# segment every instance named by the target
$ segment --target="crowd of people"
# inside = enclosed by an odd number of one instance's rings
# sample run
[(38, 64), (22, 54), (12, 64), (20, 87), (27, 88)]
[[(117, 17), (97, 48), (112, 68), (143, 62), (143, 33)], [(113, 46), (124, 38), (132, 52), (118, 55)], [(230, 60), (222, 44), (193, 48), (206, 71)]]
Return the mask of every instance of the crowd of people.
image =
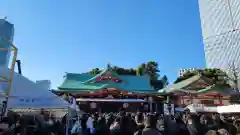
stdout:
[(240, 132), (238, 122), (236, 116), (224, 116), (217, 114), (189, 113), (191, 112), (187, 111), (173, 115), (165, 115), (158, 113), (147, 113), (139, 112), (133, 113), (121, 111), (117, 113), (102, 113), (82, 114), (81, 117), (74, 117), (68, 120), (67, 115), (61, 119), (56, 120), (53, 116), (43, 115), (35, 116), (37, 115), (23, 115), (21, 116), (16, 114), (2, 120), (2, 123), (8, 124), (8, 128), (4, 129), (0, 126), (0, 135), (236, 135)]
[[(237, 117), (233, 117), (232, 116), (230, 120), (229, 117), (211, 113), (212, 114), (201, 114), (191, 113), (186, 111), (183, 113), (178, 113), (174, 116), (170, 115), (163, 115), (156, 113), (140, 113), (142, 112), (134, 113), (127, 113), (123, 111), (117, 113), (98, 114), (98, 113), (89, 115), (86, 114), (79, 120), (76, 119), (70, 133), (73, 135), (237, 135), (239, 131), (237, 121)], [(93, 126), (88, 126), (88, 121), (92, 122)]]

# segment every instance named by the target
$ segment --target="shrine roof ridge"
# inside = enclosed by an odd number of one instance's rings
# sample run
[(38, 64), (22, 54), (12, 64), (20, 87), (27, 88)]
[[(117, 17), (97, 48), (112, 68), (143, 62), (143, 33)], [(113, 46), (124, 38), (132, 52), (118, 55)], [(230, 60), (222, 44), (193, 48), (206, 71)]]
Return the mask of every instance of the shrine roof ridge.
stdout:
[[(150, 77), (146, 76), (141, 76), (135, 75), (137, 76), (131, 75), (120, 75), (113, 71), (109, 65), (107, 68), (100, 73), (99, 74), (95, 74), (81, 73), (83, 74), (75, 73), (66, 73), (66, 75), (64, 77), (64, 81), (60, 87), (59, 86), (59, 90), (79, 90), (77, 91), (86, 90), (98, 90), (110, 87), (120, 88), (118, 89), (123, 90), (129, 90), (130, 92), (139, 91), (154, 91), (150, 84)], [(122, 81), (120, 83), (114, 82), (109, 81), (101, 82), (96, 81), (97, 78), (102, 76), (105, 73), (109, 73), (117, 78), (118, 78)]]

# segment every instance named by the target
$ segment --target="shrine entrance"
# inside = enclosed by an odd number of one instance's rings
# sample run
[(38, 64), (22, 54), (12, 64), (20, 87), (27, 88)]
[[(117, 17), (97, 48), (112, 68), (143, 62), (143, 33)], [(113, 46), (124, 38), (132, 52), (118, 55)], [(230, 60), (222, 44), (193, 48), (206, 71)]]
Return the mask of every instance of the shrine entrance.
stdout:
[[(141, 99), (105, 99), (101, 99), (97, 98), (99, 99), (78, 99), (79, 102), (80, 100), (80, 108), (84, 110), (82, 111), (89, 112), (108, 112), (106, 113), (113, 112), (118, 112), (122, 109), (123, 109), (128, 112), (135, 112), (141, 110), (141, 107), (143, 103), (145, 103), (147, 102)], [(84, 102), (85, 102), (85, 104), (81, 104)]]
[(106, 113), (113, 112), (119, 112), (120, 109), (123, 108), (123, 103), (119, 102), (104, 102), (100, 103), (101, 105), (100, 104), (101, 108), (102, 113), (103, 112), (108, 112)]

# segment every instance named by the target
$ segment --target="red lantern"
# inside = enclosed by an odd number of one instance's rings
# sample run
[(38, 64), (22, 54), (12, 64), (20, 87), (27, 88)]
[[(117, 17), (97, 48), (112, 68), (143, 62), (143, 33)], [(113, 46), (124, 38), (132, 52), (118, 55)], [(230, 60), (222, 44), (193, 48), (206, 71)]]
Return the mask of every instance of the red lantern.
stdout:
[(119, 79), (115, 79), (114, 81), (119, 83), (120, 82), (122, 81)]

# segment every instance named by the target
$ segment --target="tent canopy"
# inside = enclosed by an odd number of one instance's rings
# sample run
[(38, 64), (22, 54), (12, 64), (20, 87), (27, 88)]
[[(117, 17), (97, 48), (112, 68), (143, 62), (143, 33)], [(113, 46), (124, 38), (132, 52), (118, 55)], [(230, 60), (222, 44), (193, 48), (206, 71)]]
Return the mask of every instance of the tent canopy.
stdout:
[[(9, 109), (10, 108), (16, 108), (20, 109), (25, 108), (37, 109), (44, 108), (65, 108), (69, 107), (69, 103), (59, 97), (47, 89), (45, 89), (38, 85), (34, 82), (23, 76), (15, 72), (14, 73), (14, 74), (11, 86), (8, 104)], [(10, 73), (11, 72), (9, 68), (1, 67), (0, 68), (0, 75), (9, 79)], [(0, 86), (1, 91), (5, 93), (7, 88), (8, 82), (2, 82), (1, 81)]]
[(240, 113), (240, 105), (238, 104), (234, 105), (222, 106), (219, 106), (217, 109), (219, 113)]
[(202, 104), (191, 104), (186, 107), (184, 108), (187, 109), (192, 113), (201, 112), (217, 112), (217, 107), (213, 106), (206, 106)]

